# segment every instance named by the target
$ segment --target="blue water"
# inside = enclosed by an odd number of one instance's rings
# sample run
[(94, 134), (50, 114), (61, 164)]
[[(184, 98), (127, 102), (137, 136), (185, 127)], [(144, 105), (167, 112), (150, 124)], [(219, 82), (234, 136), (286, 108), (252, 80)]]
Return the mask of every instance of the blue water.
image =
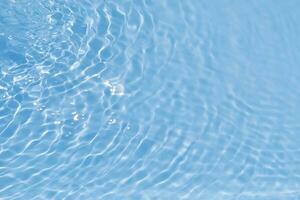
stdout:
[(196, 200), (300, 200), (300, 1), (258, 0), (239, 1), (235, 0), (211, 0), (207, 1), (193, 0), (77, 0), (0, 0), (0, 200), (173, 200), (177, 199)]

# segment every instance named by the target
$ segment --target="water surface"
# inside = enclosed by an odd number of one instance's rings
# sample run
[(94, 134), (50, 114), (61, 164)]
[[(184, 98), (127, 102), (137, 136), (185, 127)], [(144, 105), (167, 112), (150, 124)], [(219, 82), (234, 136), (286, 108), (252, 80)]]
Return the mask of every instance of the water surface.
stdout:
[(254, 0), (247, 1), (149, 0), (88, 0), (82, 1), (60, 0), (1, 0), (0, 5), (0, 199), (7, 200), (82, 200), (140, 199), (251, 200), (293, 200), (300, 199), (300, 54), (300, 11), (300, 2), (295, 0), (286, 1)]

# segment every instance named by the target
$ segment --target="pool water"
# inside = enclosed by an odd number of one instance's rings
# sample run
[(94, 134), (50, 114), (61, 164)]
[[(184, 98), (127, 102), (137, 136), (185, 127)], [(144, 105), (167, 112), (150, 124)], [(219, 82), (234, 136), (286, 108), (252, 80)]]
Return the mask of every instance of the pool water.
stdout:
[(243, 1), (215, 0), (208, 1), (192, 0), (84, 0), (80, 1), (62, 0), (0, 0), (0, 200), (162, 200), (174, 199), (201, 200), (300, 200), (300, 10), (300, 1), (258, 0)]

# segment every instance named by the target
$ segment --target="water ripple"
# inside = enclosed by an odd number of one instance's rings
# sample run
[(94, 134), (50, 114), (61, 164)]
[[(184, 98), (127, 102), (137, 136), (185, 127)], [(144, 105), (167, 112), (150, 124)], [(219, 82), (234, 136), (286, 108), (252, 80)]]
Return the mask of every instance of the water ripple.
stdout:
[(139, 1), (89, 0), (84, 1), (56, 0), (29, 1), (21, 0), (5, 0), (0, 2), (0, 199), (211, 199), (299, 199), (299, 124), (299, 69), (298, 42), (298, 3), (293, 1), (279, 3), (274, 5), (269, 2), (212, 2), (194, 1), (190, 2), (165, 0), (161, 1), (143, 0)]

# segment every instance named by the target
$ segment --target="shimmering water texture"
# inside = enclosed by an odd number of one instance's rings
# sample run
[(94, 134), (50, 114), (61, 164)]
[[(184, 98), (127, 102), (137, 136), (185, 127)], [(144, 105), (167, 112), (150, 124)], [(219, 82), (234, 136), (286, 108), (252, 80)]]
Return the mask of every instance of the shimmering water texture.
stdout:
[(0, 0), (0, 200), (173, 200), (177, 199), (192, 200), (300, 200), (300, 0), (250, 0), (246, 1), (230, 0), (105, 0)]

